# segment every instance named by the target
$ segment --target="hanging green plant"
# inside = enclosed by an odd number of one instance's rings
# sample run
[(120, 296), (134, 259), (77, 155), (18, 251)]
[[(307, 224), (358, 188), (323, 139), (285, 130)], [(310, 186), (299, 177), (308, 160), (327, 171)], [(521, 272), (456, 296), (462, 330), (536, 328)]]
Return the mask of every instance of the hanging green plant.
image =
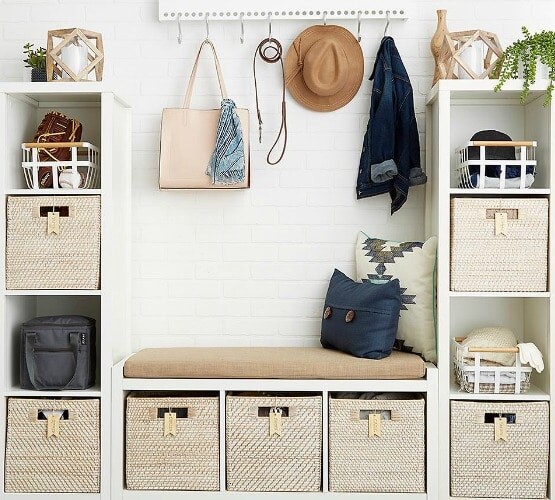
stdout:
[(498, 84), (495, 87), (495, 91), (499, 91), (507, 80), (516, 79), (519, 77), (520, 62), (522, 64), (523, 86), (520, 98), (521, 102), (525, 101), (529, 93), (531, 85), (535, 83), (537, 65), (538, 61), (546, 65), (548, 69), (548, 74), (549, 84), (547, 88), (544, 101), (545, 107), (551, 102), (552, 92), (554, 87), (555, 73), (555, 31), (542, 31), (532, 35), (524, 25), (522, 31), (524, 39), (519, 39), (505, 49), (504, 53), (497, 63), (496, 70), (499, 80)]

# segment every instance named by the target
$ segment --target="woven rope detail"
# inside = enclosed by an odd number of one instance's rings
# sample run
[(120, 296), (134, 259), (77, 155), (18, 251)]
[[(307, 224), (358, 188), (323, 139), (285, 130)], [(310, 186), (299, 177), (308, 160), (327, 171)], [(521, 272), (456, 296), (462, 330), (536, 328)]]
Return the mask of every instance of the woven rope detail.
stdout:
[[(128, 490), (219, 490), (219, 399), (215, 397), (140, 397), (132, 393), (127, 399), (126, 428), (126, 481)], [(177, 419), (177, 435), (164, 436), (164, 419), (155, 417), (158, 408), (189, 408), (189, 418)]]
[[(547, 485), (549, 442), (549, 411), (547, 402), (505, 403), (484, 403), (460, 401), (451, 401), (451, 495), (458, 497), (536, 498), (545, 498)], [(505, 441), (494, 441), (494, 423), (485, 424), (483, 419), (486, 413), (503, 414), (501, 413), (516, 414), (516, 424), (507, 424), (508, 439)]]
[[(453, 198), (451, 202), (452, 217), (451, 236), (451, 291), (546, 291), (547, 285), (548, 199), (523, 198), (491, 199)], [(486, 218), (487, 209), (517, 209), (518, 219), (508, 221), (508, 235), (495, 235), (495, 220)]]
[[(329, 431), (330, 435), (329, 450), (329, 491), (342, 492), (425, 492), (425, 435), (424, 400), (352, 400), (331, 398), (329, 402)], [(379, 411), (388, 410), (398, 414), (399, 418), (395, 420), (383, 420), (381, 424), (381, 437), (368, 437), (368, 421), (357, 418), (361, 410)]]
[[(98, 399), (75, 400), (24, 399), (8, 398), (5, 476), (5, 491), (9, 493), (55, 493), (59, 492), (96, 493), (100, 491), (100, 404)], [(47, 420), (35, 420), (39, 410), (69, 410), (69, 420), (60, 421), (60, 436), (47, 438)]]
[[(33, 196), (17, 197), (9, 196), (7, 204), (6, 283), (7, 289), (99, 289), (100, 269), (100, 221), (101, 217), (100, 204), (100, 196)], [(47, 234), (47, 217), (33, 217), (33, 212), (45, 206), (70, 206), (70, 217), (60, 217), (60, 234)]]
[[(254, 397), (226, 396), (226, 437), (227, 489), (237, 491), (320, 491), (321, 485), (322, 436), (322, 396), (306, 397)], [(268, 417), (258, 417), (255, 409), (259, 407), (274, 407), (290, 407), (290, 416), (282, 418), (282, 436), (270, 438)]]

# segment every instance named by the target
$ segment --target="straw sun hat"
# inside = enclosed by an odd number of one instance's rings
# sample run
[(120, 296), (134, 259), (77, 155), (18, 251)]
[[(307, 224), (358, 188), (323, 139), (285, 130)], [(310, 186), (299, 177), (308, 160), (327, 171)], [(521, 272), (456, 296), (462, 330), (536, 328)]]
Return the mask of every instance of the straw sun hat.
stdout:
[(317, 111), (333, 111), (347, 104), (356, 94), (362, 82), (364, 66), (363, 54), (359, 44), (354, 36), (345, 28), (335, 25), (316, 25), (308, 28), (298, 35), (289, 49), (285, 59), (285, 69), (286, 85), (291, 94), (299, 103), (308, 108)]

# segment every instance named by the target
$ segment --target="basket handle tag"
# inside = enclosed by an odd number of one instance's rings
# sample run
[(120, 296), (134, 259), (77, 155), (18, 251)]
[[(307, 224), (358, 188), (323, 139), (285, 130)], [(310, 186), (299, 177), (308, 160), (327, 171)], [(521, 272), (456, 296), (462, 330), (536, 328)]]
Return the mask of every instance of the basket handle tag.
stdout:
[(60, 232), (60, 213), (55, 211), (51, 211), (53, 212), (48, 212), (47, 227), (47, 234), (59, 234)]
[(507, 431), (507, 417), (497, 417), (494, 419), (495, 431), (495, 441), (499, 441), (501, 440), (506, 442), (508, 440)]
[(508, 227), (508, 216), (507, 212), (495, 212), (495, 236), (502, 235), (507, 235)]
[(370, 438), (376, 436), (381, 438), (381, 413), (368, 414), (368, 435)]
[(164, 415), (164, 437), (170, 435), (176, 436), (177, 432), (177, 414), (174, 412), (166, 412)]
[(52, 414), (47, 417), (47, 438), (54, 437), (60, 437), (60, 415), (56, 414)]
[(276, 435), (281, 438), (282, 434), (282, 409), (277, 407), (270, 408), (269, 417), (269, 436), (272, 437)]

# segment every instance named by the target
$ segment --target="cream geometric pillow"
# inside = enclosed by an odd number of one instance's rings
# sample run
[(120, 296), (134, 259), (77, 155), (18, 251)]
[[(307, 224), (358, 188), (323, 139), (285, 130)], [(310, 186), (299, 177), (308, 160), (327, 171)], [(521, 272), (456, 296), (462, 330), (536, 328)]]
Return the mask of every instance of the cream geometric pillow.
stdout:
[(359, 232), (356, 245), (356, 268), (357, 280), (376, 283), (385, 282), (396, 278), (400, 280), (402, 304), (396, 341), (394, 348), (400, 350), (421, 355), (427, 361), (437, 363), (435, 323), (434, 319), (435, 269), (437, 246), (437, 237), (432, 237), (425, 242), (397, 242), (367, 237), (365, 233)]

